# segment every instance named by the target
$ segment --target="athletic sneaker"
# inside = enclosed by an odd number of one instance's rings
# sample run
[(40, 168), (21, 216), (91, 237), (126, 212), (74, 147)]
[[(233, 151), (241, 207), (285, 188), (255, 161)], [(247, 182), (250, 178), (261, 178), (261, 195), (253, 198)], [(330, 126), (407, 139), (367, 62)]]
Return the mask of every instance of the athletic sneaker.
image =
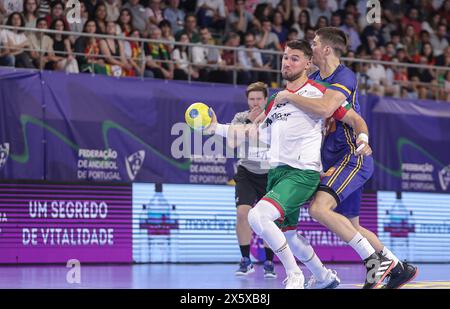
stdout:
[(384, 279), (390, 272), (394, 265), (394, 261), (387, 258), (376, 253), (374, 253), (370, 256), (364, 260), (365, 266), (367, 271), (365, 283), (362, 289), (373, 289), (377, 288)]
[(289, 273), (287, 277), (283, 282), (284, 285), (286, 285), (285, 289), (304, 289), (304, 278), (303, 273), (293, 272), (294, 273)]
[(246, 257), (242, 257), (239, 267), (239, 268), (235, 273), (236, 276), (245, 276), (254, 272), (255, 270), (253, 264), (250, 259), (251, 258)]
[(274, 264), (272, 261), (268, 260), (267, 259), (264, 263), (264, 278), (277, 278), (277, 274), (275, 272), (274, 268)]
[(399, 262), (391, 271), (387, 279), (388, 279), (386, 285), (382, 287), (385, 289), (398, 289), (414, 279), (418, 274), (418, 268), (404, 261), (403, 263)]
[(312, 275), (308, 281), (305, 286), (306, 289), (334, 289), (340, 284), (340, 280), (335, 270), (327, 269), (327, 274), (324, 280), (320, 281), (316, 279), (314, 275)]

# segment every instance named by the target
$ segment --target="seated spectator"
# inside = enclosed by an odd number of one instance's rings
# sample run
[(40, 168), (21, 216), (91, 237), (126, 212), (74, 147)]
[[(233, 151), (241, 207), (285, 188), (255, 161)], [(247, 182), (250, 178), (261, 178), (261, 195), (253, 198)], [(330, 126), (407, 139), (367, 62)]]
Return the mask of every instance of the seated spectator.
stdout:
[(238, 80), (239, 84), (249, 84), (253, 82), (259, 81), (263, 81), (269, 84), (270, 80), (268, 72), (260, 72), (251, 70), (254, 68), (269, 68), (269, 66), (264, 66), (261, 54), (258, 48), (256, 48), (256, 42), (255, 38), (253, 34), (249, 32), (245, 36), (244, 47), (249, 51), (243, 50), (238, 51), (238, 57), (239, 65), (245, 70), (242, 72), (240, 72)]
[[(194, 67), (190, 65), (189, 53), (188, 52), (189, 47), (184, 45), (177, 45), (172, 52), (172, 58), (174, 61), (175, 70), (174, 68), (174, 80), (188, 80), (188, 76), (190, 75), (192, 80), (197, 80), (199, 77), (199, 73)], [(182, 34), (180, 38), (179, 42), (184, 44), (189, 43), (189, 39), (186, 34)]]
[[(199, 77), (201, 81), (223, 82), (223, 83), (227, 82), (226, 75), (223, 74), (221, 68), (225, 65), (222, 61), (219, 49), (217, 48), (212, 48), (201, 46), (194, 46), (192, 49), (192, 61), (195, 67), (199, 72)], [(213, 44), (210, 32), (207, 27), (200, 28), (201, 44), (206, 45), (213, 45)]]
[(51, 0), (39, 0), (38, 10), (38, 17), (45, 17), (50, 14), (50, 6)]
[(163, 12), (161, 8), (161, 0), (149, 0), (148, 5), (148, 6), (145, 10), (146, 17), (148, 18), (148, 23), (149, 25), (158, 26), (160, 22), (164, 19)]
[(8, 40), (6, 36), (6, 30), (2, 29), (0, 29), (0, 66), (9, 66), (13, 67), (14, 65), (15, 58), (11, 54), (8, 48), (7, 49)]
[[(129, 36), (131, 33), (133, 29), (133, 16), (130, 10), (126, 8), (125, 8), (120, 11), (120, 16), (118, 22), (121, 32), (124, 36)], [(139, 29), (135, 29), (138, 30), (139, 32)]]
[[(152, 71), (155, 78), (171, 80), (173, 77), (174, 70), (172, 61), (170, 62), (171, 59), (169, 50), (166, 44), (158, 43), (147, 43), (145, 46), (146, 64), (146, 68)], [(156, 27), (152, 29), (150, 38), (154, 40), (161, 40), (161, 30)]]
[[(28, 38), (30, 42), (30, 49), (31, 47), (30, 55), (32, 59), (33, 63), (36, 68), (49, 70), (53, 70), (53, 65), (56, 60), (53, 50), (53, 42), (51, 38), (47, 35), (42, 32), (33, 32), (28, 34)], [(45, 18), (38, 18), (37, 23), (37, 29), (48, 29), (47, 22)]]
[(315, 29), (310, 27), (311, 28), (307, 28), (305, 33), (305, 37), (304, 39), (311, 44), (312, 44), (315, 37)]
[(104, 4), (106, 8), (106, 20), (107, 22), (112, 21), (116, 22), (119, 19), (121, 6), (121, 0), (105, 0), (104, 3)]
[(196, 43), (200, 42), (200, 37), (198, 33), (197, 24), (197, 19), (195, 15), (189, 14), (185, 16), (185, 22), (184, 29), (181, 30), (176, 33), (175, 38), (176, 40), (180, 40), (179, 39), (182, 34), (187, 34), (189, 38), (191, 43)]
[(288, 29), (283, 25), (283, 18), (281, 13), (277, 11), (274, 14), (272, 22), (272, 31), (278, 38), (279, 43), (283, 48), (287, 40)]
[(432, 35), (430, 40), (433, 47), (434, 55), (434, 56), (438, 56), (442, 54), (447, 46), (449, 46), (448, 40), (449, 38), (447, 28), (448, 27), (444, 24), (440, 24), (437, 29), (436, 34)]
[[(80, 4), (80, 16), (81, 22), (79, 23), (69, 23), (70, 29), (70, 31), (79, 33), (83, 32), (84, 25), (89, 18), (89, 15), (86, 9), (85, 3), (81, 1)], [(71, 38), (72, 38), (71, 41), (73, 45), (78, 36), (76, 35), (72, 35)]]
[[(272, 27), (271, 21), (268, 19), (264, 19), (262, 22), (262, 31), (256, 35), (257, 47), (261, 49), (276, 51), (283, 51), (278, 37), (275, 33), (271, 31)], [(276, 65), (276, 57), (274, 54), (270, 54), (262, 53), (263, 64), (270, 64), (270, 66), (275, 67)]]
[[(69, 37), (66, 35), (53, 33), (51, 36), (53, 40), (53, 44), (52, 48), (54, 53), (51, 66), (49, 65), (49, 69), (60, 71), (64, 71), (70, 73), (79, 73), (78, 64), (73, 54), (71, 43)], [(70, 31), (64, 28), (64, 21), (61, 19), (55, 19), (49, 29), (60, 31)]]
[[(167, 41), (171, 43), (175, 42), (175, 40), (172, 34), (172, 31), (170, 22), (166, 20), (162, 20), (158, 25), (161, 30), (162, 35), (162, 39)], [(172, 52), (174, 45), (172, 44), (167, 44), (168, 48), (169, 46), (169, 51)]]
[(401, 24), (404, 31), (405, 29), (406, 31), (405, 27), (409, 25), (411, 25), (412, 26), (415, 33), (420, 33), (420, 32), (422, 29), (422, 25), (420, 21), (418, 19), (419, 13), (417, 9), (418, 8), (412, 7), (409, 11), (408, 16), (403, 17)]
[(436, 57), (436, 65), (439, 66), (450, 66), (450, 62), (447, 60), (450, 59), (450, 46), (447, 46), (445, 49), (443, 54), (439, 56)]
[(354, 16), (351, 14), (346, 14), (345, 17), (344, 24), (339, 28), (348, 36), (349, 40), (349, 50), (356, 51), (361, 44), (361, 42), (358, 31), (356, 27)]
[(338, 13), (333, 13), (331, 17), (330, 24), (331, 27), (335, 27), (340, 28), (338, 27), (342, 26), (342, 18), (340, 14)]
[[(79, 65), (80, 72), (102, 74), (106, 75), (107, 73), (105, 62), (100, 53), (100, 44), (98, 39), (94, 37), (90, 37), (80, 36), (75, 43), (75, 52), (79, 54), (84, 54), (81, 56), (77, 56), (77, 60)], [(91, 19), (85, 22), (83, 33), (94, 34), (98, 34), (97, 29), (96, 20)]]
[(300, 15), (301, 12), (305, 11), (308, 13), (308, 17), (309, 17), (311, 13), (311, 8), (310, 10), (308, 0), (299, 0), (295, 1), (295, 0), (293, 2), (293, 9), (294, 23), (299, 23), (299, 19)]
[(257, 28), (261, 27), (260, 23), (252, 14), (248, 13), (245, 9), (245, 0), (235, 0), (235, 10), (230, 13), (227, 18), (225, 31), (226, 33), (231, 32), (235, 32), (241, 35), (245, 34), (253, 25)]
[(94, 19), (95, 17), (95, 9), (98, 4), (103, 2), (103, 0), (85, 0), (83, 1), (86, 7), (86, 12), (87, 10), (89, 19)]
[[(385, 90), (386, 85), (387, 87), (387, 75), (385, 67), (381, 64), (371, 63), (367, 71), (367, 74), (369, 77), (372, 85), (368, 91), (379, 96), (384, 96)], [(379, 48), (376, 48), (372, 53), (372, 59), (376, 61), (381, 61), (382, 54)]]
[(403, 37), (402, 42), (405, 47), (406, 51), (410, 57), (418, 53), (419, 42), (416, 34), (412, 25), (408, 25), (407, 27), (406, 25), (406, 30)]
[(394, 45), (394, 47), (396, 50), (400, 49), (404, 49), (405, 47), (401, 42), (401, 37), (400, 33), (396, 31), (392, 31), (390, 35), (391, 39), (391, 41)]
[(421, 61), (421, 58), (424, 57), (428, 60), (427, 61), (426, 63), (429, 65), (435, 65), (436, 61), (435, 57), (433, 55), (433, 51), (432, 47), (430, 43), (426, 43), (422, 45), (422, 48), (419, 54), (414, 55), (413, 59), (412, 57), (413, 62), (418, 63), (422, 62)]
[(435, 34), (436, 28), (437, 30), (440, 23), (440, 19), (441, 19), (439, 14), (432, 14), (426, 20), (422, 22), (422, 30), (424, 30), (428, 32), (431, 35)]
[(107, 10), (105, 5), (103, 2), (99, 2), (95, 8), (94, 14), (94, 18), (96, 21), (99, 28), (99, 32), (102, 34), (106, 34), (107, 14)]
[(384, 28), (383, 27), (382, 23), (372, 23), (367, 26), (363, 31), (361, 37), (362, 44), (366, 47), (366, 50), (369, 46), (368, 40), (373, 40), (375, 44), (377, 47), (385, 45), (382, 28)]
[(147, 31), (148, 23), (148, 19), (146, 14), (145, 9), (139, 2), (139, 0), (130, 0), (121, 8), (126, 9), (127, 9), (131, 12), (132, 16), (132, 25), (133, 29), (138, 29), (141, 33), (145, 33)]
[(173, 34), (175, 34), (179, 31), (182, 30), (185, 17), (185, 13), (183, 10), (179, 9), (179, 6), (180, 0), (169, 0), (168, 3), (168, 7), (165, 8), (163, 12), (164, 19), (168, 20), (171, 24), (171, 27), (173, 31)]
[(33, 64), (30, 52), (25, 50), (31, 47), (30, 41), (29, 40), (22, 29), (19, 29), (24, 27), (25, 23), (23, 16), (19, 12), (15, 12), (8, 16), (6, 25), (16, 27), (12, 30), (5, 30), (4, 35), (6, 42), (4, 45), (9, 52), (8, 56), (14, 56), (14, 62), (16, 67), (25, 68), (35, 68), (37, 67)]
[(312, 25), (316, 25), (318, 20), (320, 16), (324, 16), (329, 20), (331, 17), (332, 13), (329, 7), (328, 6), (328, 1), (326, 0), (317, 0), (317, 4), (314, 8), (311, 13), (311, 23)]
[[(145, 69), (145, 61), (146, 57), (145, 56), (144, 51), (141, 47), (141, 43), (133, 40), (124, 41), (124, 48), (125, 56), (128, 61), (132, 67), (134, 71), (134, 76), (140, 76), (148, 78), (153, 78), (154, 76), (153, 71)], [(137, 30), (132, 30), (129, 37), (136, 38), (140, 38), (140, 32)]]
[[(256, 8), (253, 14), (254, 18), (255, 18), (260, 22), (265, 19), (271, 19), (274, 10), (270, 4), (266, 3), (259, 3), (256, 7)], [(235, 10), (235, 6), (233, 5), (233, 8), (229, 10), (229, 12), (233, 12)], [(232, 1), (234, 2), (236, 0), (229, 0)], [(248, 13), (252, 14), (251, 12)]]
[(51, 2), (50, 8), (51, 6), (50, 14), (46, 16), (47, 24), (47, 25), (51, 25), (54, 19), (58, 19), (59, 18), (63, 19), (65, 24), (65, 28), (68, 29), (70, 28), (68, 23), (65, 17), (64, 10), (64, 4), (59, 0), (55, 0), (57, 1)]
[(204, 26), (216, 29), (224, 29), (226, 15), (224, 1), (222, 0), (197, 0), (197, 10), (196, 10), (199, 23), (199, 26), (202, 27)]
[(280, 0), (276, 7), (276, 11), (281, 13), (283, 22), (283, 25), (290, 25), (293, 23), (292, 12), (293, 14), (292, 7), (292, 0)]
[(306, 29), (310, 28), (311, 26), (310, 21), (310, 17), (308, 11), (304, 10), (299, 13), (297, 24), (296, 22), (292, 27), (298, 31), (298, 39), (302, 39), (305, 37)]
[(298, 35), (299, 37), (298, 31), (294, 28), (290, 28), (292, 29), (289, 29), (287, 42), (294, 40), (298, 40)]
[(385, 52), (382, 57), (382, 60), (385, 61), (392, 61), (392, 60), (396, 55), (396, 51), (393, 43), (392, 42), (388, 42), (385, 46)]
[(317, 22), (315, 26), (316, 29), (319, 29), (324, 27), (328, 27), (328, 21), (327, 17), (323, 16), (320, 16), (317, 21)]
[(36, 28), (36, 22), (38, 17), (38, 4), (37, 0), (24, 0), (23, 3), (23, 14), (25, 21), (25, 27), (28, 28)]
[[(104, 57), (105, 63), (109, 65), (111, 69), (108, 75), (119, 76), (133, 76), (134, 74), (132, 67), (125, 57), (124, 46), (122, 40), (108, 38), (100, 40), (99, 44), (101, 53)], [(106, 34), (111, 35), (116, 35), (116, 22), (107, 22)]]

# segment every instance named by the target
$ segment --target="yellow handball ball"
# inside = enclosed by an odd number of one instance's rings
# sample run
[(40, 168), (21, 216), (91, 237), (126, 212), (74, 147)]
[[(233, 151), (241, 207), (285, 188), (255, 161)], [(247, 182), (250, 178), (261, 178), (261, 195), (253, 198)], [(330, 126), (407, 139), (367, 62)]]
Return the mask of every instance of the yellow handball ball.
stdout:
[(199, 102), (194, 103), (188, 107), (185, 113), (185, 121), (192, 129), (197, 130), (202, 130), (208, 127), (211, 123), (213, 115), (211, 110), (206, 104)]

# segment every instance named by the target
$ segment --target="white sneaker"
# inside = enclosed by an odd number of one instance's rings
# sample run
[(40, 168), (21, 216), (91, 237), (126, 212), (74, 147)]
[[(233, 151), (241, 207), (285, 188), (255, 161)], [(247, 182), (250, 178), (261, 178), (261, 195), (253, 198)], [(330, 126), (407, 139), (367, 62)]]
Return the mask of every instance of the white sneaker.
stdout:
[(289, 273), (287, 277), (283, 282), (284, 285), (286, 285), (285, 289), (304, 289), (304, 283), (305, 279), (303, 273), (295, 272), (291, 273)]
[(333, 289), (337, 287), (340, 283), (340, 280), (335, 270), (327, 269), (327, 274), (324, 280), (320, 281), (318, 280), (312, 275), (305, 286), (306, 289)]

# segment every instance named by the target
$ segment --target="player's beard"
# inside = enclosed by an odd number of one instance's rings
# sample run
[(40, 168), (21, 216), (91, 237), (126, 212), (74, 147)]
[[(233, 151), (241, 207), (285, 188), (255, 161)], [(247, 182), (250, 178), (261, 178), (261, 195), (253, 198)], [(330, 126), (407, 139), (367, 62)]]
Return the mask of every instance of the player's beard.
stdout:
[(282, 76), (286, 81), (291, 82), (296, 80), (302, 76), (303, 71), (298, 71), (300, 72), (292, 72), (288, 73), (286, 72), (282, 72)]

